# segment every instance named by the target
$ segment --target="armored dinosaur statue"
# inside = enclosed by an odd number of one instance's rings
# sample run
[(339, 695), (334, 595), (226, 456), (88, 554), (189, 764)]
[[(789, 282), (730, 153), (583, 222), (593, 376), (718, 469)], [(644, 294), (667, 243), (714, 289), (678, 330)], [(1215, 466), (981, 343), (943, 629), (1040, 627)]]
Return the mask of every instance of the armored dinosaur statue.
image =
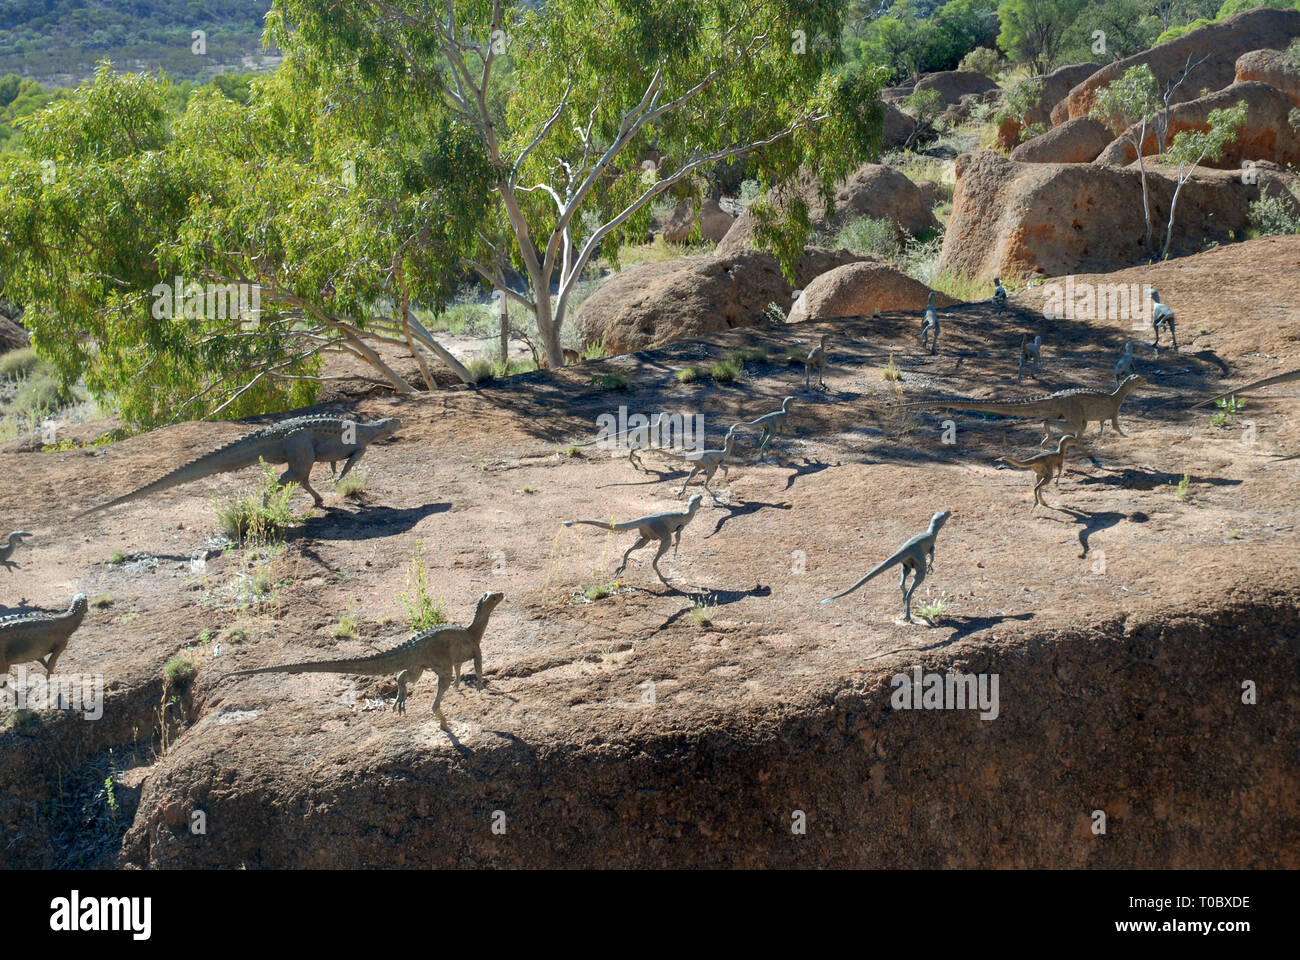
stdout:
[(15, 568), (18, 566), (9, 559), (16, 546), (23, 545), (22, 538), (30, 537), (30, 534), (24, 531), (18, 530), (10, 533), (8, 537), (6, 545), (0, 547), (0, 564), (8, 569)]
[[(896, 565), (901, 565), (900, 589), (903, 593), (906, 622), (914, 622), (909, 608), (913, 593), (925, 578), (927, 571), (926, 559), (928, 554), (929, 572), (933, 570), (935, 542), (939, 531), (951, 515), (951, 511), (944, 510), (934, 514), (926, 532), (910, 538), (891, 556), (850, 587), (843, 591), (821, 601), (824, 604), (854, 592), (875, 577)], [(915, 575), (909, 590), (906, 583), (909, 570)]]
[(671, 586), (664, 577), (658, 566), (658, 561), (667, 551), (671, 540), (675, 559), (683, 528), (694, 518), (703, 496), (697, 493), (692, 495), (684, 512), (662, 512), (649, 515), (622, 523), (593, 520), (574, 520), (564, 521), (564, 526), (571, 527), (578, 523), (616, 531), (637, 530), (639, 539), (625, 553), (619, 566), (614, 572), (615, 577), (625, 568), (631, 553), (645, 546), (653, 540), (659, 540), (659, 546), (651, 565), (659, 579), (667, 586)]
[(1001, 283), (1000, 278), (994, 277), (995, 289), (992, 300), (995, 315), (1000, 316), (1005, 309), (1008, 297), (1007, 292)]
[(684, 454), (662, 448), (654, 451), (655, 455), (680, 460), (691, 464), (691, 470), (677, 496), (682, 497), (690, 481), (698, 474), (704, 473), (703, 486), (717, 502), (716, 494), (708, 485), (720, 466), (726, 479), (729, 471), (725, 461), (731, 456), (734, 439), (734, 432), (738, 424), (732, 426), (725, 436), (721, 449), (706, 449)]
[(1134, 357), (1133, 353), (1134, 345), (1132, 341), (1126, 342), (1126, 344), (1123, 352), (1117, 362), (1114, 369), (1115, 380), (1117, 385), (1127, 376), (1133, 372)]
[(1176, 321), (1173, 310), (1162, 302), (1158, 293), (1154, 288), (1149, 288), (1148, 295), (1153, 302), (1152, 322), (1155, 340), (1152, 347), (1158, 355), (1160, 343), (1160, 333), (1161, 327), (1167, 326), (1171, 337), (1173, 350), (1176, 354), (1178, 350), (1175, 327)]
[(1040, 366), (1041, 361), (1042, 335), (1036, 335), (1032, 342), (1028, 340), (1027, 334), (1023, 334), (1019, 353), (1017, 383), (1021, 382), (1024, 366), (1030, 363), (1034, 364), (1036, 368)]
[(758, 463), (762, 458), (770, 441), (775, 437), (782, 435), (786, 427), (791, 404), (795, 401), (796, 397), (788, 396), (784, 398), (780, 409), (760, 417), (753, 421), (738, 423), (732, 429), (739, 427), (750, 428), (762, 428), (762, 433), (758, 451), (754, 462)]
[(816, 369), (819, 377), (818, 386), (825, 390), (824, 377), (824, 369), (827, 358), (827, 341), (830, 334), (822, 334), (819, 346), (810, 351), (805, 360), (805, 389), (810, 389), (810, 379), (812, 370)]
[(1086, 388), (1067, 389), (1043, 396), (1005, 401), (965, 399), (914, 401), (896, 405), (900, 407), (922, 407), (995, 413), (1043, 420), (1045, 433), (1042, 443), (1047, 443), (1051, 436), (1049, 424), (1053, 420), (1063, 423), (1065, 433), (1082, 436), (1089, 422), (1098, 421), (1100, 437), (1106, 421), (1112, 422), (1117, 432), (1126, 436), (1119, 423), (1119, 411), (1124, 401), (1133, 388), (1145, 380), (1140, 374), (1133, 374), (1124, 380), (1112, 393)]
[(85, 595), (79, 593), (73, 597), (71, 605), (66, 612), (59, 614), (35, 613), (21, 613), (0, 618), (0, 677), (7, 675), (11, 666), (32, 661), (40, 662), (48, 675), (52, 675), (58, 658), (66, 648), (73, 632), (80, 626), (87, 612), (87, 600)]
[(334, 469), (338, 460), (345, 460), (344, 468), (331, 479), (336, 482), (342, 479), (361, 458), (369, 444), (390, 437), (401, 425), (397, 418), (386, 418), (370, 423), (363, 423), (332, 415), (314, 415), (290, 419), (268, 426), (178, 468), (150, 484), (79, 514), (77, 519), (198, 479), (255, 465), (261, 460), (271, 463), (286, 463), (287, 468), (277, 481), (281, 484), (296, 482), (313, 497), (315, 507), (321, 506), (324, 500), (309, 484), (310, 471), (315, 463), (329, 462)]
[(934, 302), (936, 295), (935, 291), (930, 291), (918, 339), (920, 344), (924, 348), (928, 337), (933, 333), (933, 339), (929, 351), (933, 356), (937, 350), (937, 343), (940, 331), (939, 317)]
[(1009, 457), (1000, 457), (994, 462), (1005, 463), (1014, 468), (1033, 470), (1037, 476), (1033, 491), (1034, 504), (1050, 507), (1042, 498), (1041, 493), (1042, 488), (1055, 477), (1055, 484), (1059, 489), (1059, 480), (1064, 471), (1065, 451), (1072, 446), (1082, 450), (1083, 446), (1075, 435), (1065, 434), (1060, 437), (1055, 451), (1044, 452), (1026, 460), (1019, 460)]
[(481, 644), (490, 615), (503, 598), (501, 592), (488, 592), (479, 597), (471, 624), (467, 627), (450, 624), (441, 624), (413, 634), (406, 642), (391, 650), (366, 657), (326, 661), (314, 661), (239, 670), (225, 674), (221, 679), (267, 673), (333, 673), (383, 676), (395, 673), (398, 689), (396, 712), (405, 713), (407, 683), (417, 682), (426, 669), (435, 672), (438, 678), (437, 692), (431, 707), (443, 730), (449, 727), (440, 706), (441, 701), (452, 680), (459, 686), (461, 664), (472, 659), (475, 665), (477, 687), (481, 690), (484, 686)]
[(1253, 391), (1276, 384), (1300, 380), (1300, 369), (1297, 369), (1252, 382), (1201, 401), (1193, 405), (1191, 409), (1203, 407), (1234, 395), (1238, 395)]

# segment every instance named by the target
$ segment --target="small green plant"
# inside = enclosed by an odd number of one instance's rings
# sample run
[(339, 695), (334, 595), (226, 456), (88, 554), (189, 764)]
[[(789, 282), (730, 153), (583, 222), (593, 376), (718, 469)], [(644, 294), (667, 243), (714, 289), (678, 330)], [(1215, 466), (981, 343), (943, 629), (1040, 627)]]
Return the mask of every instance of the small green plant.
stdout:
[(389, 614), (383, 614), (376, 621), (377, 625), (383, 628), (387, 627), (394, 622), (394, 618)]
[(768, 322), (774, 325), (784, 325), (788, 319), (786, 311), (778, 304), (774, 302), (770, 302), (762, 313)]
[(1190, 493), (1189, 487), (1190, 485), (1190, 476), (1185, 473), (1177, 486), (1176, 495), (1178, 500), (1183, 501), (1188, 500)]
[(332, 628), (332, 635), (336, 638), (349, 638), (357, 636), (358, 630), (358, 626), (356, 618), (350, 613), (340, 616), (338, 623)]
[(612, 373), (599, 376), (593, 376), (588, 382), (588, 386), (604, 391), (619, 390), (626, 390), (629, 385), (628, 377), (620, 373)]
[(717, 383), (727, 383), (732, 382), (742, 373), (742, 368), (730, 361), (726, 361), (713, 365), (710, 369), (709, 374), (713, 381)]
[(902, 371), (896, 364), (892, 352), (888, 364), (882, 370), (882, 375), (885, 381), (901, 381), (902, 377)]
[(706, 379), (709, 375), (709, 369), (702, 367), (693, 365), (685, 368), (677, 373), (676, 378), (679, 383), (687, 384), (697, 382)]
[(123, 551), (118, 550), (113, 553), (107, 562), (112, 565), (120, 564), (124, 563), (126, 556)]
[(690, 612), (691, 619), (698, 626), (704, 628), (712, 625), (712, 618), (717, 606), (706, 601), (696, 600), (692, 605)]
[(200, 634), (197, 641), (202, 645), (210, 642), (212, 638), (211, 631), (208, 629), (204, 629)]
[(1240, 412), (1245, 407), (1245, 401), (1240, 399), (1234, 395), (1229, 397), (1220, 399), (1216, 401), (1216, 405), (1227, 414), (1234, 415)]
[(932, 598), (928, 596), (924, 600), (917, 602), (916, 608), (919, 615), (924, 619), (933, 622), (943, 617), (948, 610), (949, 602), (946, 597)]
[(897, 226), (891, 219), (860, 217), (845, 224), (833, 237), (830, 245), (834, 247), (842, 247), (858, 253), (875, 254), (887, 259), (892, 259), (901, 253), (904, 245)]
[(102, 593), (96, 599), (93, 604), (94, 607), (98, 609), (106, 609), (113, 604), (113, 599), (110, 594)]
[(580, 352), (581, 357), (583, 361), (604, 359), (608, 354), (603, 340), (601, 341), (586, 344)]
[(427, 570), (422, 557), (422, 541), (417, 540), (408, 575), (407, 589), (398, 596), (407, 612), (408, 625), (414, 630), (422, 630), (446, 622), (446, 618), (443, 611), (444, 599), (440, 597), (435, 604), (428, 591)]
[(576, 444), (572, 444), (562, 450), (561, 455), (567, 458), (575, 458), (581, 456), (581, 449)]
[(107, 805), (109, 809), (111, 817), (116, 818), (119, 811), (119, 803), (115, 794), (115, 781), (111, 775), (105, 778), (103, 786)]
[(524, 485), (520, 490), (521, 493), (526, 494), (532, 494), (536, 492), (536, 488), (529, 485)]
[(1233, 540), (1240, 539), (1242, 535), (1241, 531), (1238, 529), (1231, 529), (1226, 532), (1226, 539)]
[(226, 636), (227, 643), (241, 643), (246, 640), (247, 635), (245, 630), (237, 627), (230, 630)]
[(366, 489), (368, 478), (368, 472), (365, 467), (352, 471), (346, 476), (334, 484), (334, 490), (340, 497), (356, 499)]
[(765, 363), (768, 358), (768, 350), (763, 347), (751, 347), (731, 351), (728, 357), (728, 362), (737, 367), (741, 367), (746, 363)]
[(166, 663), (163, 670), (164, 679), (169, 687), (175, 687), (185, 685), (193, 679), (197, 671), (197, 667), (191, 654), (183, 651), (171, 657)]
[(41, 362), (32, 347), (26, 347), (10, 351), (0, 356), (0, 377), (8, 379), (18, 379), (25, 378), (33, 372)]
[(295, 513), (289, 506), (298, 485), (293, 483), (282, 486), (278, 484), (275, 469), (261, 460), (263, 471), (262, 490), (260, 494), (252, 493), (237, 499), (218, 502), (214, 495), (213, 502), (219, 526), (232, 541), (264, 543), (283, 535), (286, 530), (306, 519), (310, 513)]
[(588, 601), (595, 602), (611, 595), (614, 589), (611, 584), (596, 584), (586, 589), (583, 595)]

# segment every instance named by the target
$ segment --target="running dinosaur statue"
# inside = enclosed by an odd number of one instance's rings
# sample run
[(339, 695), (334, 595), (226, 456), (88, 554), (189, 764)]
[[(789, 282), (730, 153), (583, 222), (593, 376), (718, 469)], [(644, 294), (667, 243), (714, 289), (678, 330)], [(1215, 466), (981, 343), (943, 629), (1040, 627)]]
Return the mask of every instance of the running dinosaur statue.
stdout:
[(0, 564), (8, 569), (15, 568), (18, 566), (9, 559), (16, 546), (23, 545), (23, 538), (30, 537), (30, 534), (24, 531), (18, 530), (10, 533), (8, 537), (7, 542), (4, 546), (0, 546)]
[(752, 428), (761, 428), (762, 432), (758, 452), (754, 462), (758, 463), (762, 458), (770, 442), (774, 437), (782, 435), (786, 427), (791, 404), (795, 401), (796, 397), (788, 396), (784, 398), (780, 409), (760, 417), (753, 421), (738, 423), (732, 429), (739, 427)]
[(1300, 380), (1300, 369), (1297, 369), (1252, 382), (1201, 401), (1193, 405), (1191, 409), (1195, 409), (1206, 406), (1228, 397), (1254, 391), (1271, 385)]
[(1064, 425), (1064, 432), (1081, 437), (1089, 423), (1095, 421), (1099, 423), (1099, 437), (1104, 430), (1104, 423), (1109, 420), (1121, 435), (1127, 436), (1120, 426), (1119, 411), (1127, 395), (1145, 379), (1137, 373), (1126, 378), (1112, 393), (1088, 388), (1077, 388), (1058, 391), (1049, 395), (1011, 400), (980, 400), (969, 398), (909, 402), (895, 405), (900, 408), (919, 407), (985, 412), (1043, 420), (1045, 434), (1042, 443), (1048, 442), (1051, 437), (1049, 422), (1058, 421)]
[[(929, 572), (933, 570), (935, 543), (939, 531), (951, 515), (951, 511), (944, 510), (934, 514), (926, 532), (910, 538), (891, 556), (850, 587), (843, 591), (821, 601), (825, 604), (855, 591), (880, 574), (897, 565), (901, 565), (900, 589), (903, 593), (906, 622), (913, 622), (910, 607), (912, 595), (925, 578), (927, 571), (927, 554), (929, 562)], [(915, 575), (909, 590), (906, 583), (909, 571)]]
[(918, 339), (920, 344), (924, 348), (927, 338), (932, 333), (934, 338), (929, 351), (933, 356), (937, 350), (937, 343), (940, 331), (939, 317), (934, 302), (936, 295), (936, 291), (930, 291)]
[(1117, 385), (1127, 376), (1133, 372), (1134, 356), (1133, 352), (1134, 348), (1133, 341), (1127, 342), (1123, 351), (1115, 366), (1114, 371), (1115, 381)]
[(1173, 310), (1162, 302), (1158, 293), (1154, 288), (1148, 288), (1148, 296), (1153, 302), (1152, 322), (1154, 334), (1153, 348), (1158, 356), (1160, 343), (1160, 333), (1161, 327), (1168, 327), (1174, 352), (1178, 353), (1178, 346), (1176, 336), (1176, 320)]
[(637, 530), (639, 539), (625, 553), (619, 566), (613, 573), (618, 576), (626, 566), (631, 553), (647, 545), (653, 540), (659, 540), (659, 547), (650, 564), (661, 582), (667, 586), (671, 586), (658, 567), (658, 561), (666, 553), (671, 541), (673, 546), (673, 556), (676, 557), (682, 530), (694, 517), (702, 500), (702, 494), (692, 494), (684, 512), (662, 512), (649, 515), (622, 523), (612, 521), (584, 520), (564, 520), (564, 526), (571, 527), (577, 524), (591, 525), (614, 531)]
[(995, 289), (992, 300), (995, 315), (1000, 316), (1005, 309), (1008, 298), (1007, 291), (1001, 283), (1000, 278), (994, 277)]
[(829, 334), (825, 333), (821, 335), (819, 346), (810, 351), (805, 360), (805, 389), (810, 389), (810, 379), (812, 370), (816, 369), (819, 377), (818, 386), (825, 389), (824, 378), (824, 370), (827, 358), (827, 342)]
[(1037, 476), (1033, 491), (1034, 506), (1041, 505), (1051, 508), (1042, 498), (1041, 491), (1055, 476), (1055, 484), (1059, 489), (1059, 480), (1065, 469), (1064, 465), (1065, 453), (1068, 448), (1073, 447), (1083, 450), (1083, 445), (1074, 434), (1065, 434), (1060, 437), (1055, 451), (1043, 452), (1024, 461), (1009, 457), (1000, 457), (994, 462), (1003, 463), (1016, 468), (1033, 470)]
[(731, 456), (734, 440), (734, 433), (739, 423), (731, 427), (725, 435), (723, 446), (719, 449), (706, 449), (683, 454), (661, 448), (654, 451), (655, 455), (681, 460), (691, 465), (691, 471), (684, 481), (681, 489), (677, 495), (678, 499), (684, 495), (687, 485), (697, 474), (704, 473), (703, 487), (709, 492), (715, 503), (717, 502), (716, 493), (709, 487), (709, 483), (717, 471), (721, 467), (725, 479), (730, 471), (725, 461)]
[(42, 663), (47, 675), (52, 675), (58, 658), (66, 648), (73, 632), (80, 626), (87, 612), (87, 597), (80, 593), (74, 596), (69, 610), (59, 614), (37, 613), (21, 613), (0, 618), (0, 677), (6, 676), (11, 666), (32, 661)]
[(477, 688), (482, 690), (484, 685), (481, 644), (490, 615), (503, 598), (501, 592), (488, 592), (479, 597), (472, 622), (467, 628), (452, 624), (441, 624), (415, 633), (404, 643), (388, 651), (360, 658), (323, 661), (312, 661), (239, 670), (225, 674), (221, 679), (267, 673), (333, 673), (381, 676), (396, 674), (398, 693), (395, 707), (397, 714), (405, 713), (407, 683), (417, 682), (425, 670), (433, 671), (438, 677), (437, 691), (432, 707), (442, 729), (448, 729), (448, 724), (439, 704), (452, 681), (459, 686), (461, 664), (472, 659), (475, 666)]
[(1032, 363), (1037, 370), (1041, 363), (1041, 350), (1043, 341), (1041, 335), (1036, 335), (1032, 342), (1028, 340), (1027, 334), (1022, 334), (1022, 340), (1019, 353), (1017, 383), (1021, 382), (1025, 365)]
[[(289, 419), (263, 428), (178, 468), (161, 478), (132, 492), (78, 514), (75, 520), (191, 481), (255, 465), (260, 461), (288, 464), (278, 481), (281, 485), (294, 481), (313, 497), (315, 507), (323, 506), (323, 498), (310, 486), (309, 477), (314, 463), (329, 462), (335, 474), (331, 479), (336, 482), (342, 479), (362, 457), (368, 445), (391, 436), (401, 425), (397, 418), (386, 418), (366, 424), (335, 415), (312, 415)], [(338, 460), (345, 460), (342, 472), (337, 471)]]

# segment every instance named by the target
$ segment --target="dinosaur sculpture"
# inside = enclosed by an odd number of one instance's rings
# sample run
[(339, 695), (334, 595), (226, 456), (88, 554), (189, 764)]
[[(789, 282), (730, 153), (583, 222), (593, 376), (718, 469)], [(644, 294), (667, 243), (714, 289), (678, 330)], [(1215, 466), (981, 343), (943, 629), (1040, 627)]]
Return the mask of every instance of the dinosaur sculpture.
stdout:
[(16, 546), (23, 545), (23, 538), (30, 537), (30, 534), (24, 531), (18, 530), (10, 533), (8, 537), (7, 542), (4, 546), (0, 546), (0, 564), (9, 570), (18, 566), (9, 559)]
[(673, 546), (673, 556), (676, 557), (682, 530), (694, 517), (702, 500), (702, 494), (692, 494), (684, 512), (660, 512), (622, 523), (592, 520), (564, 520), (564, 526), (571, 527), (577, 524), (590, 525), (613, 531), (637, 530), (639, 538), (625, 553), (619, 566), (613, 573), (618, 576), (626, 566), (631, 553), (647, 545), (653, 540), (659, 540), (659, 546), (651, 565), (659, 579), (667, 586), (671, 586), (664, 577), (658, 566), (658, 561), (666, 552), (671, 542)]
[(308, 481), (314, 463), (329, 462), (333, 470), (339, 460), (346, 460), (343, 469), (332, 478), (336, 482), (344, 477), (361, 458), (369, 444), (390, 437), (401, 425), (397, 418), (386, 418), (370, 423), (361, 423), (330, 414), (292, 418), (264, 428), (180, 467), (152, 483), (76, 515), (77, 519), (198, 479), (255, 465), (260, 461), (288, 464), (278, 483), (296, 482), (313, 497), (315, 507), (322, 506), (323, 500)]
[(924, 348), (928, 337), (932, 334), (933, 338), (929, 351), (932, 356), (937, 352), (937, 343), (940, 332), (940, 326), (939, 317), (934, 302), (936, 295), (935, 291), (931, 291), (928, 298), (918, 339), (920, 344)]
[(810, 379), (813, 368), (818, 371), (818, 386), (823, 389), (827, 389), (824, 382), (824, 370), (827, 358), (827, 341), (830, 334), (821, 334), (820, 344), (809, 353), (805, 360), (805, 389), (810, 389)]
[(87, 600), (85, 594), (74, 595), (69, 610), (59, 614), (37, 613), (21, 613), (0, 618), (0, 676), (6, 676), (11, 666), (32, 661), (42, 663), (47, 675), (52, 675), (58, 658), (66, 648), (73, 632), (80, 626), (87, 612)]
[[(906, 622), (913, 622), (910, 607), (912, 595), (925, 578), (927, 571), (927, 554), (931, 573), (933, 569), (935, 543), (938, 532), (951, 515), (951, 511), (944, 510), (934, 514), (926, 532), (910, 538), (892, 555), (847, 589), (821, 601), (825, 604), (855, 591), (880, 574), (897, 565), (901, 565), (900, 589), (903, 593)], [(910, 589), (906, 584), (908, 572), (915, 574)]]
[(1132, 341), (1126, 343), (1123, 353), (1116, 363), (1114, 370), (1115, 381), (1117, 385), (1127, 376), (1133, 372), (1134, 357), (1133, 353), (1134, 345)]
[(1033, 470), (1037, 476), (1033, 491), (1034, 504), (1050, 507), (1042, 498), (1041, 493), (1043, 487), (1055, 477), (1055, 484), (1059, 489), (1059, 480), (1064, 471), (1065, 451), (1071, 447), (1084, 449), (1077, 437), (1071, 434), (1065, 434), (1060, 437), (1055, 451), (1041, 453), (1024, 461), (1009, 457), (999, 457), (995, 462), (1004, 463), (1016, 468)]
[(994, 277), (995, 289), (992, 300), (995, 315), (1000, 316), (1005, 309), (1008, 297), (1007, 292), (1001, 283), (1000, 278)]
[(1022, 336), (1022, 341), (1019, 352), (1017, 382), (1021, 382), (1025, 365), (1032, 363), (1037, 368), (1041, 361), (1042, 335), (1036, 335), (1033, 341), (1028, 341), (1027, 334)]
[(760, 417), (753, 421), (735, 424), (732, 429), (739, 427), (750, 428), (761, 428), (762, 432), (758, 451), (754, 463), (760, 462), (770, 442), (774, 437), (782, 435), (786, 427), (791, 404), (795, 401), (795, 397), (787, 396), (783, 400), (779, 410)]
[(437, 673), (438, 685), (432, 709), (444, 731), (449, 727), (439, 704), (453, 678), (458, 687), (461, 664), (472, 659), (475, 665), (477, 687), (481, 690), (484, 686), (481, 643), (490, 615), (503, 598), (501, 592), (489, 592), (479, 598), (471, 624), (467, 627), (450, 624), (441, 624), (413, 634), (405, 643), (391, 650), (366, 657), (325, 661), (313, 661), (240, 670), (225, 674), (221, 679), (267, 673), (335, 673), (380, 676), (396, 674), (398, 693), (395, 707), (398, 714), (405, 713), (406, 685), (417, 681), (426, 669)]
[(1173, 351), (1178, 353), (1178, 348), (1175, 329), (1176, 323), (1174, 312), (1165, 304), (1161, 300), (1157, 291), (1153, 288), (1149, 288), (1148, 295), (1153, 302), (1152, 320), (1154, 335), (1153, 348), (1158, 356), (1160, 343), (1160, 328), (1167, 326), (1171, 338)]

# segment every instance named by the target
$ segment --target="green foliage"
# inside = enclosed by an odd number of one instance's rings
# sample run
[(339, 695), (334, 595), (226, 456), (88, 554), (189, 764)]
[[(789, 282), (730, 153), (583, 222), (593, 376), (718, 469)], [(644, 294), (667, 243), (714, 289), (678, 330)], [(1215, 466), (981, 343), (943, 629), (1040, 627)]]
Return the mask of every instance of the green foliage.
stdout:
[(273, 466), (260, 461), (263, 473), (261, 490), (235, 499), (218, 502), (214, 495), (213, 502), (219, 527), (233, 542), (261, 544), (282, 536), (291, 527), (302, 522), (308, 514), (295, 513), (290, 505), (298, 486), (295, 482), (281, 486), (277, 482), (277, 472)]
[(713, 365), (709, 371), (709, 375), (715, 383), (731, 383), (741, 375), (743, 368), (739, 365), (731, 361), (726, 361)]
[(443, 611), (444, 599), (440, 597), (435, 604), (428, 591), (427, 570), (422, 557), (422, 541), (417, 540), (408, 575), (406, 590), (399, 594), (399, 598), (407, 613), (407, 621), (410, 628), (417, 631), (426, 629), (447, 622)]
[(884, 16), (872, 16), (881, 5), (877, 0), (873, 3), (858, 3), (852, 19), (860, 23), (845, 37), (845, 48), (863, 62), (881, 64), (888, 68), (890, 82), (898, 82), (927, 72), (956, 69), (971, 51), (982, 45), (986, 47), (992, 44), (996, 33), (996, 0), (953, 0), (934, 11), (935, 3), (912, 0), (894, 0)]
[(338, 622), (332, 629), (332, 636), (336, 638), (353, 637), (357, 636), (358, 630), (358, 626), (356, 618), (352, 613), (341, 615)]
[(1036, 72), (1042, 73), (1056, 65), (1070, 28), (1087, 3), (1087, 0), (1002, 0), (998, 8), (1000, 27), (998, 42), (1000, 48), (1018, 60), (1030, 62)]
[(19, 379), (30, 375), (36, 368), (40, 362), (33, 348), (27, 347), (10, 351), (0, 356), (0, 377), (8, 379)]
[(1176, 492), (1177, 499), (1181, 501), (1187, 501), (1190, 495), (1190, 476), (1187, 474), (1184, 475), (1177, 485)]
[(692, 365), (681, 370), (676, 374), (676, 378), (679, 383), (688, 384), (703, 380), (709, 376), (709, 372), (708, 368), (700, 366)]
[(621, 373), (611, 373), (591, 377), (588, 382), (588, 387), (594, 387), (601, 391), (624, 390), (629, 387), (629, 380), (627, 376)]
[(176, 687), (185, 685), (193, 679), (197, 672), (197, 666), (192, 655), (186, 651), (182, 651), (171, 657), (164, 665), (163, 674), (168, 687)]
[(365, 491), (369, 476), (367, 468), (359, 467), (351, 471), (344, 478), (333, 485), (335, 492), (340, 496), (346, 498), (356, 498)]
[(891, 260), (902, 252), (903, 247), (898, 228), (893, 221), (883, 218), (860, 217), (844, 224), (833, 237), (830, 245), (837, 248), (842, 247), (858, 253), (875, 254)]
[(992, 79), (996, 80), (1000, 70), (1001, 62), (997, 50), (984, 46), (980, 46), (972, 50), (964, 57), (959, 65), (959, 70), (980, 73)]
[(1256, 236), (1299, 234), (1300, 230), (1300, 215), (1294, 212), (1300, 204), (1299, 200), (1293, 196), (1289, 204), (1283, 196), (1275, 194), (1263, 194), (1259, 200), (1250, 203), (1248, 213), (1250, 226)]
[(763, 347), (752, 347), (734, 350), (729, 353), (728, 362), (739, 367), (747, 363), (766, 363), (768, 358), (768, 349)]

